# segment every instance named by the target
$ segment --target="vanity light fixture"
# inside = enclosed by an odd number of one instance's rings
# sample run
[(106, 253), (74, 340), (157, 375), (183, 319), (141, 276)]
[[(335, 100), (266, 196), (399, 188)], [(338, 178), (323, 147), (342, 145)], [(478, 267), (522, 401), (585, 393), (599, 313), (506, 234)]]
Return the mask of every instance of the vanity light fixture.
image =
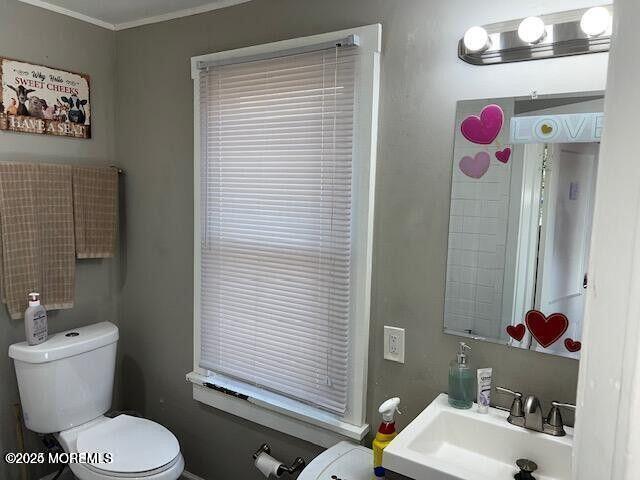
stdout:
[(490, 44), (490, 39), (486, 29), (480, 26), (473, 26), (466, 31), (464, 35), (463, 40), (464, 44), (468, 51), (473, 52), (480, 52), (484, 51), (489, 48)]
[(593, 7), (586, 11), (583, 15), (580, 22), (580, 27), (585, 34), (591, 37), (603, 35), (612, 27), (612, 19), (611, 15), (607, 9), (603, 7)]
[(523, 42), (531, 44), (537, 44), (546, 37), (546, 27), (544, 22), (540, 17), (532, 16), (524, 19), (518, 26), (518, 36)]
[(554, 58), (565, 56), (607, 52), (610, 48), (612, 25), (611, 17), (613, 5), (609, 4), (590, 8), (585, 8), (537, 16), (533, 16), (469, 28), (458, 42), (458, 55), (463, 61), (476, 65), (485, 65)]

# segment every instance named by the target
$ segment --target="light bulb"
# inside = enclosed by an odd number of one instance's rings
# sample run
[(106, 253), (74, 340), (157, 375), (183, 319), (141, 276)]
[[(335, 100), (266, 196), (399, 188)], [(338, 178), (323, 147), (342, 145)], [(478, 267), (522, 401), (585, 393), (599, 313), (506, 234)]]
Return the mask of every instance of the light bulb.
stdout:
[(542, 19), (538, 17), (526, 17), (520, 24), (518, 28), (518, 36), (524, 43), (535, 44), (541, 41), (545, 37), (546, 31), (545, 25)]
[(608, 30), (611, 25), (612, 20), (609, 11), (604, 7), (594, 7), (586, 11), (583, 15), (580, 24), (582, 31), (589, 36), (598, 36), (603, 34)]
[(489, 37), (487, 31), (483, 27), (477, 26), (473, 26), (466, 31), (464, 35), (463, 41), (465, 46), (468, 51), (473, 52), (479, 52), (485, 50), (489, 47)]

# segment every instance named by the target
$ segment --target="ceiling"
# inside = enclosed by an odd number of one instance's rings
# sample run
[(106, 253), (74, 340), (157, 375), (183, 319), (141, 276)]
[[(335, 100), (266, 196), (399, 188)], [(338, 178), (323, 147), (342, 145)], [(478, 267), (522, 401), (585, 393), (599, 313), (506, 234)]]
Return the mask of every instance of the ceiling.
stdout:
[(251, 0), (21, 0), (19, 1), (66, 15), (113, 30), (119, 30), (196, 14), (246, 2)]

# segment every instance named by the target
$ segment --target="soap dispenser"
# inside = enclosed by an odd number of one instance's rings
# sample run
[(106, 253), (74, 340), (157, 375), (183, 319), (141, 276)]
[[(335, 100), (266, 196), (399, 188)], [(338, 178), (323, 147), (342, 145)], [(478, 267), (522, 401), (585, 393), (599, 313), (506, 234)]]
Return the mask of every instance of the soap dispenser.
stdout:
[(448, 386), (449, 384), (448, 398), (449, 404), (455, 408), (464, 409), (472, 408), (474, 396), (475, 376), (472, 371), (467, 351), (472, 350), (465, 342), (459, 342), (458, 351), (455, 358), (450, 364)]

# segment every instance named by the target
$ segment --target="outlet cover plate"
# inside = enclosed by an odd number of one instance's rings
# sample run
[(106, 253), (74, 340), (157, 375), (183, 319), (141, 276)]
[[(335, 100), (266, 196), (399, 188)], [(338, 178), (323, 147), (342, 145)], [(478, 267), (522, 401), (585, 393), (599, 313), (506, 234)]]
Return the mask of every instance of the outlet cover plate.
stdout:
[(405, 330), (402, 328), (388, 326), (384, 326), (384, 359), (405, 364)]

